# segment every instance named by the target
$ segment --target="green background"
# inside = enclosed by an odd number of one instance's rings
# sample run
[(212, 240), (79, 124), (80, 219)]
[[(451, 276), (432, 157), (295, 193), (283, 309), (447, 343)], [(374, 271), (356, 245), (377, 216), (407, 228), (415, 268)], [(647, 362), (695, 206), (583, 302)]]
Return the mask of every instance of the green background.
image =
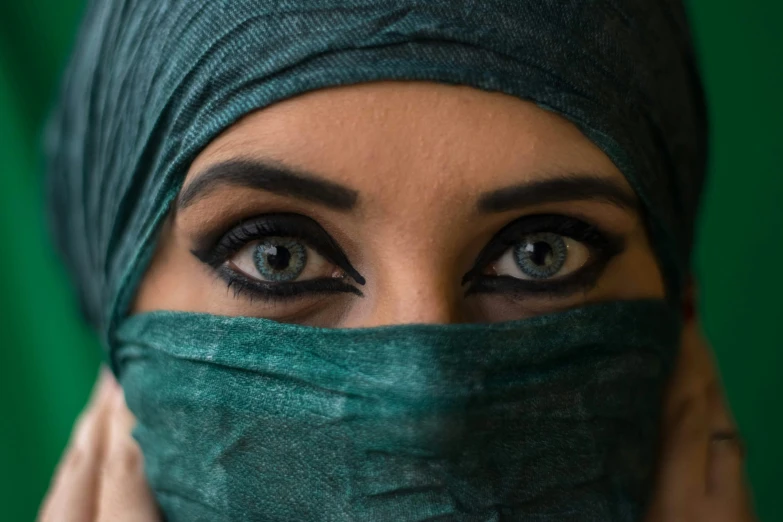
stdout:
[[(783, 520), (783, 495), (776, 491), (783, 458), (783, 383), (779, 375), (783, 366), (783, 343), (780, 336), (783, 288), (783, 64), (782, 3), (776, 0), (746, 0), (741, 3), (692, 0), (690, 4), (710, 104), (713, 124), (711, 175), (702, 214), (696, 264), (702, 291), (702, 317), (716, 351), (731, 404), (749, 447), (748, 466), (761, 521)], [(83, 0), (0, 0), (0, 299), (0, 521), (32, 521), (75, 418), (85, 402), (101, 357), (94, 335), (80, 323), (71, 288), (47, 238), (41, 194), (40, 126), (52, 98), (79, 19)]]

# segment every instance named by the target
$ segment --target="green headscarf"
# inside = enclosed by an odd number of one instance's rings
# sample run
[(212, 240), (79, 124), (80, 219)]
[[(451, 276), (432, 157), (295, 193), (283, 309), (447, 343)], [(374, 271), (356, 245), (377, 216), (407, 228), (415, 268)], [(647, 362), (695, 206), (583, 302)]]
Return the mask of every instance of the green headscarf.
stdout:
[[(689, 263), (694, 223), (705, 167), (707, 137), (705, 107), (683, 7), (676, 0), (393, 0), (95, 0), (89, 7), (48, 133), (50, 195), (55, 236), (79, 288), (83, 310), (105, 340), (110, 362), (140, 423), (135, 433), (144, 453), (149, 480), (168, 520), (636, 520), (643, 511), (655, 461), (660, 397), (677, 350), (678, 314), (675, 306)], [(405, 325), (365, 330), (331, 330), (281, 324), (266, 320), (163, 311), (127, 317), (128, 306), (154, 250), (156, 233), (193, 159), (218, 134), (246, 113), (310, 90), (382, 79), (429, 80), (468, 85), (530, 100), (571, 120), (617, 164), (646, 206), (653, 243), (668, 285), (670, 300), (605, 303), (538, 318), (493, 325)]]

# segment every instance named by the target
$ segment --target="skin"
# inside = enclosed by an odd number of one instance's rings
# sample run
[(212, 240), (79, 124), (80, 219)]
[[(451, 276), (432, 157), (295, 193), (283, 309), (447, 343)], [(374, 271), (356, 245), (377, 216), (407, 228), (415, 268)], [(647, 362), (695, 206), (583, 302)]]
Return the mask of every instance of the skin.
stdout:
[[(310, 199), (224, 183), (213, 186), (185, 205), (180, 197), (160, 232), (155, 255), (138, 290), (132, 312), (174, 310), (260, 317), (311, 325), (348, 328), (411, 323), (491, 322), (524, 318), (608, 300), (664, 297), (665, 287), (638, 209), (591, 196), (546, 202), (538, 201), (498, 212), (481, 212), (476, 208), (483, 195), (511, 186), (529, 185), (584, 173), (610, 183), (633, 200), (632, 189), (608, 157), (566, 120), (514, 97), (466, 87), (422, 82), (377, 82), (310, 92), (250, 114), (210, 143), (191, 164), (181, 194), (187, 193), (210, 168), (230, 160), (276, 161), (356, 192), (356, 203), (351, 210), (335, 209)], [(666, 397), (660, 476), (647, 521), (745, 521), (753, 519), (737, 442), (710, 443), (710, 433), (734, 428), (722, 398), (717, 371), (694, 318), (686, 322), (678, 367)], [(361, 286), (330, 260), (310, 252), (307, 276), (334, 278), (355, 285), (362, 293), (321, 293), (274, 301), (234, 290), (192, 251), (207, 232), (224, 232), (243, 220), (279, 212), (303, 214), (316, 221), (338, 243), (366, 283)], [(158, 520), (145, 480), (141, 455), (129, 433), (134, 420), (125, 407), (120, 388), (104, 376), (96, 396), (80, 422), (41, 513), (41, 520), (62, 520), (60, 513), (74, 512), (74, 520)], [(571, 291), (554, 294), (537, 292), (469, 293), (462, 281), (487, 243), (509, 222), (541, 213), (574, 217), (622, 239), (623, 247), (590, 282)], [(569, 243), (570, 269), (588, 266), (594, 256), (578, 244)], [(220, 265), (256, 277), (250, 258), (235, 253)], [(482, 274), (512, 274), (513, 265), (498, 259), (479, 269)]]

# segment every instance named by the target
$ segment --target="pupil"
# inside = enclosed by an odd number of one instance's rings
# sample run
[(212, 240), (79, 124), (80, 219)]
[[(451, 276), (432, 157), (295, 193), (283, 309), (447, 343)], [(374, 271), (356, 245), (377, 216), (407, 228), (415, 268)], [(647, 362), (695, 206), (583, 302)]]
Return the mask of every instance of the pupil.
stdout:
[(266, 255), (266, 259), (270, 267), (275, 270), (284, 270), (289, 267), (291, 256), (291, 251), (281, 245), (275, 245), (267, 248)]
[(536, 242), (527, 245), (525, 249), (528, 254), (531, 261), (539, 266), (545, 266), (552, 262), (553, 256), (553, 248), (548, 242)]

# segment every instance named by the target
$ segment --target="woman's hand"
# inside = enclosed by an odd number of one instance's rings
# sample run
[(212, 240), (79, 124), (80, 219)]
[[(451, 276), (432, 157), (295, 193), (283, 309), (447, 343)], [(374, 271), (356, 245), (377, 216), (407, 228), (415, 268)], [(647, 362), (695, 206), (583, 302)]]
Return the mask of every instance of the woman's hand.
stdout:
[(697, 321), (690, 317), (684, 328), (680, 355), (665, 403), (663, 425), (663, 447), (657, 487), (645, 522), (755, 522), (750, 491), (744, 473), (744, 450), (735, 425), (723, 398), (718, 371), (709, 348), (703, 338)]
[(87, 407), (78, 420), (68, 447), (59, 465), (39, 514), (39, 522), (155, 522), (161, 520), (158, 510), (143, 473), (143, 459), (139, 448), (130, 433), (136, 421), (126, 406), (123, 392), (111, 374), (104, 368)]

